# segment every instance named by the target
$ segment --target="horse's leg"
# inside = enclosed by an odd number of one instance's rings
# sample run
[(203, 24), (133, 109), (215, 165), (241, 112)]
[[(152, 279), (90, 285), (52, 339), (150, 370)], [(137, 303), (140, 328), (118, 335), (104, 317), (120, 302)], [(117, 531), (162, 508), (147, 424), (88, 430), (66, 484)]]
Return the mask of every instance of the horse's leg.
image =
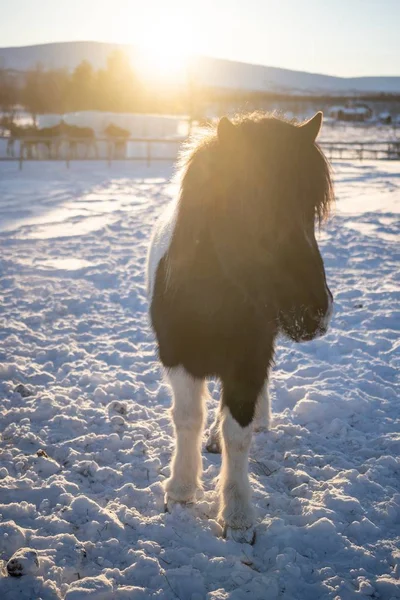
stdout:
[(204, 418), (205, 381), (199, 379), (195, 379), (182, 367), (170, 369), (168, 375), (173, 391), (173, 398), (172, 417), (175, 429), (176, 445), (171, 466), (171, 474), (166, 484), (166, 503), (189, 502), (194, 500), (196, 489), (201, 487), (202, 460), (201, 455), (201, 441)]
[(254, 423), (254, 431), (265, 431), (269, 430), (270, 426), (271, 417), (270, 398), (268, 388), (268, 380), (266, 380), (260, 393), (257, 400)]
[(210, 428), (207, 441), (205, 447), (207, 452), (212, 453), (221, 453), (221, 413), (221, 405), (217, 409), (215, 418)]
[[(268, 389), (268, 381), (266, 380), (262, 389), (258, 396), (256, 405), (254, 421), (254, 431), (264, 431), (269, 429), (271, 416), (270, 413), (270, 401)], [(215, 419), (210, 428), (208, 437), (205, 448), (208, 453), (221, 453), (222, 448), (221, 439), (221, 427), (222, 403), (217, 410)]]
[(256, 407), (257, 399), (262, 387), (262, 381), (259, 385), (244, 377), (229, 377), (222, 381), (223, 393), (222, 399), (223, 403), (221, 422), (222, 446), (222, 467), (219, 487), (221, 495), (220, 518), (224, 522), (226, 535), (240, 542), (247, 542), (252, 543), (254, 539), (254, 531), (253, 527), (255, 519), (254, 511), (251, 502), (251, 489), (248, 474), (248, 458), (253, 428), (253, 421)]

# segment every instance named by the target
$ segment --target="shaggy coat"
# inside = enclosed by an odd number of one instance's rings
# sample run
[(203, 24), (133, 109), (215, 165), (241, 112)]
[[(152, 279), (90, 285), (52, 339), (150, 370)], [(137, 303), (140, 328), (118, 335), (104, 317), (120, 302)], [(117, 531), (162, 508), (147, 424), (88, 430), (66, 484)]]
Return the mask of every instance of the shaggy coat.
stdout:
[(219, 377), (222, 386), (221, 409), (214, 424), (209, 449), (218, 449), (221, 434), (223, 451), (221, 518), (231, 530), (244, 531), (253, 524), (247, 473), (247, 457), (254, 415), (268, 425), (269, 410), (266, 386), (277, 334), (281, 332), (297, 342), (313, 339), (326, 331), (331, 312), (332, 296), (327, 286), (323, 263), (315, 237), (314, 226), (327, 216), (333, 196), (328, 164), (315, 141), (321, 125), (322, 112), (303, 125), (260, 114), (241, 117), (232, 122), (225, 118), (220, 121), (217, 130), (211, 129), (197, 140), (184, 156), (179, 197), (169, 208), (156, 228), (149, 252), (148, 277), (151, 322), (156, 335), (160, 359), (169, 374), (174, 393), (173, 414), (177, 438), (177, 447), (167, 488), (167, 501), (192, 501), (201, 476), (200, 443), (204, 413), (202, 407), (205, 378), (212, 376)]

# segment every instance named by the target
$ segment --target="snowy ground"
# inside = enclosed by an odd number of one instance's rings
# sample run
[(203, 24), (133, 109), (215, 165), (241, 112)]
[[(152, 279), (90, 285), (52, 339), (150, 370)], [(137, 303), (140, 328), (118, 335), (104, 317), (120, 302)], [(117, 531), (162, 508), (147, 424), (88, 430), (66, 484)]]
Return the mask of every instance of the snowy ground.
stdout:
[(323, 142), (337, 142), (341, 143), (352, 142), (361, 142), (365, 143), (372, 142), (377, 142), (400, 141), (400, 128), (398, 124), (390, 125), (367, 123), (355, 123), (330, 121), (324, 123), (319, 140)]
[[(163, 487), (174, 441), (168, 415), (170, 393), (161, 378), (147, 319), (143, 273), (148, 235), (156, 217), (175, 189), (169, 182), (172, 167), (114, 164), (110, 170), (100, 163), (73, 164), (69, 171), (64, 164), (27, 163), (19, 173), (16, 163), (0, 163), (0, 428), (3, 437), (0, 452), (0, 559), (5, 562), (22, 546), (38, 551), (39, 572), (33, 552), (25, 557), (32, 573), (19, 578), (4, 575), (0, 580), (0, 600), (53, 600), (164, 599), (347, 600), (364, 596), (386, 600), (400, 597), (400, 409), (397, 395), (399, 358), (398, 217), (400, 206), (399, 163), (336, 163), (335, 176), (338, 201), (336, 214), (321, 235), (321, 245), (336, 309), (330, 332), (322, 339), (301, 346), (281, 340), (271, 381), (274, 418), (272, 431), (255, 435), (251, 453), (251, 476), (259, 523), (254, 547), (223, 540), (216, 517), (214, 483), (221, 457), (204, 453), (204, 497), (192, 508), (163, 513)], [(218, 388), (211, 383), (210, 423), (215, 409)]]

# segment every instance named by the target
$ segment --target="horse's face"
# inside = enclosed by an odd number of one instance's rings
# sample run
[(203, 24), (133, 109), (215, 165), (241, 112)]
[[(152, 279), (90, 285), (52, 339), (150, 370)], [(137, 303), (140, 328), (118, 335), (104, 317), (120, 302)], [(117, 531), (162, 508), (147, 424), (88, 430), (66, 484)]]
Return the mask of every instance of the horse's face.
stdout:
[(283, 147), (277, 144), (277, 160), (281, 166), (281, 178), (276, 187), (277, 194), (282, 200), (276, 212), (279, 216), (277, 224), (282, 223), (277, 239), (275, 259), (275, 280), (278, 318), (282, 332), (297, 342), (310, 340), (322, 335), (326, 332), (332, 312), (333, 299), (327, 284), (323, 262), (315, 236), (315, 222), (321, 220), (328, 210), (332, 192), (328, 166), (315, 141), (322, 123), (322, 113), (318, 113), (315, 117), (300, 127), (291, 126), (284, 131)]
[(333, 298), (326, 281), (324, 266), (315, 237), (314, 227), (293, 232), (289, 245), (279, 253), (279, 270), (276, 277), (278, 318), (281, 331), (296, 342), (311, 340), (326, 333), (332, 313), (333, 305)]
[[(218, 132), (221, 146), (227, 155), (232, 147), (228, 170), (232, 183), (228, 197), (237, 199), (240, 206), (237, 231), (247, 231), (246, 241), (242, 245), (242, 253), (248, 253), (248, 265), (252, 257), (265, 274), (265, 298), (273, 302), (281, 331), (296, 341), (310, 340), (326, 332), (332, 310), (332, 295), (327, 286), (324, 267), (315, 236), (315, 222), (320, 221), (327, 215), (332, 197), (332, 189), (327, 162), (315, 142), (322, 123), (322, 112), (301, 126), (271, 118), (262, 118), (242, 121), (235, 127), (228, 119), (221, 120)], [(241, 172), (241, 176), (235, 178), (235, 171)], [(246, 176), (242, 176), (244, 167)], [(236, 160), (234, 168), (231, 163)]]
[(286, 149), (280, 160), (282, 172), (281, 179), (281, 194), (279, 194), (279, 182), (276, 188), (282, 203), (277, 212), (282, 227), (277, 236), (275, 278), (277, 307), (279, 324), (282, 332), (297, 342), (312, 340), (326, 333), (332, 313), (333, 299), (327, 284), (324, 266), (315, 235), (315, 223), (323, 218), (328, 210), (332, 192), (328, 166), (315, 141), (322, 123), (322, 113), (318, 113), (315, 117), (300, 127), (293, 126), (284, 132)]

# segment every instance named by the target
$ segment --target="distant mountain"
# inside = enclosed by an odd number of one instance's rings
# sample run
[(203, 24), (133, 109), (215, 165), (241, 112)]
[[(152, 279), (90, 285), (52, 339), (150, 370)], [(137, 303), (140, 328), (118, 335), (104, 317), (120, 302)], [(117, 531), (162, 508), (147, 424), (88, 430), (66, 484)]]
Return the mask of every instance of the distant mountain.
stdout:
[(394, 77), (368, 77), (346, 78), (311, 73), (280, 68), (249, 64), (213, 58), (198, 58), (200, 76), (208, 84), (214, 86), (233, 89), (237, 88), (254, 91), (289, 92), (303, 94), (307, 93), (316, 94), (320, 93), (336, 95), (340, 94), (383, 93), (390, 93), (395, 94), (400, 93), (400, 76)]
[(72, 71), (82, 60), (87, 60), (97, 69), (104, 67), (108, 56), (114, 51), (119, 48), (130, 53), (134, 50), (133, 46), (99, 42), (72, 42), (52, 43), (29, 46), (0, 48), (0, 67), (21, 71), (25, 71), (36, 66), (39, 62), (46, 68), (66, 68)]
[[(302, 94), (332, 94), (391, 93), (400, 94), (400, 76), (392, 77), (368, 77), (346, 78), (317, 74), (206, 57), (196, 57), (193, 64), (193, 77), (202, 84), (222, 89), (256, 91), (288, 92)], [(0, 67), (24, 71), (40, 63), (46, 68), (65, 68), (72, 70), (83, 60), (88, 60), (97, 69), (105, 66), (107, 58), (111, 52), (117, 49), (125, 50), (131, 57), (133, 66), (135, 66), (135, 57), (139, 56), (139, 49), (134, 46), (97, 42), (67, 42), (63, 43), (52, 43), (32, 46), (0, 48)]]

